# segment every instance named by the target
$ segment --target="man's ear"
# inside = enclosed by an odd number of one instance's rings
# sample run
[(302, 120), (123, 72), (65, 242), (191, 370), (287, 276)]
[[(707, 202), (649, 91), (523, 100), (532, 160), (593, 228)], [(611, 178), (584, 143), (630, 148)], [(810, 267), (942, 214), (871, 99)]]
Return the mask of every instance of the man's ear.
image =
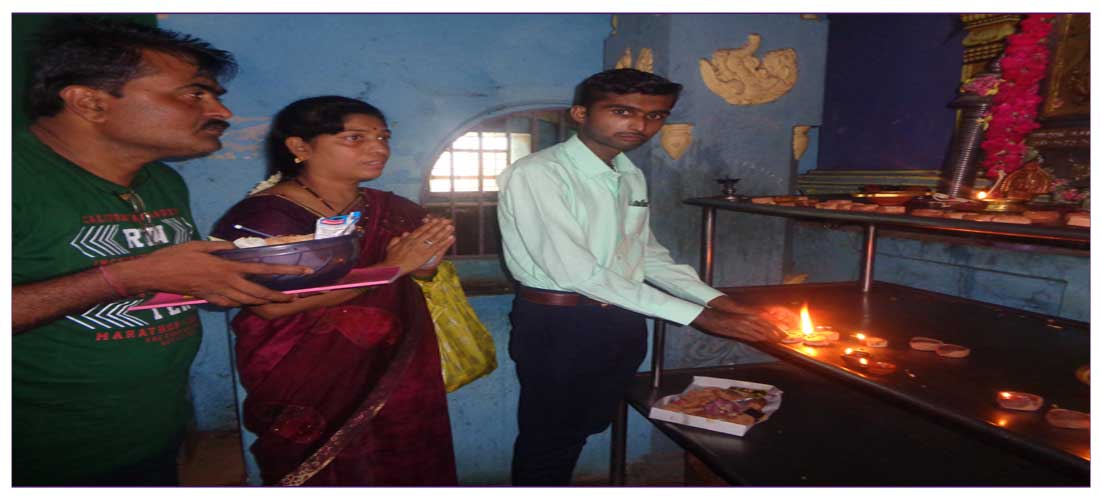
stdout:
[(570, 116), (576, 123), (580, 124), (584, 124), (586, 120), (588, 111), (586, 107), (581, 105), (573, 105), (570, 109)]
[(59, 96), (65, 104), (66, 109), (90, 122), (99, 123), (106, 119), (106, 112), (109, 106), (106, 92), (98, 89), (82, 85), (68, 85), (59, 92)]
[(308, 160), (311, 152), (309, 144), (300, 137), (292, 136), (285, 139), (284, 143), (287, 148), (293, 157), (300, 159), (302, 161)]

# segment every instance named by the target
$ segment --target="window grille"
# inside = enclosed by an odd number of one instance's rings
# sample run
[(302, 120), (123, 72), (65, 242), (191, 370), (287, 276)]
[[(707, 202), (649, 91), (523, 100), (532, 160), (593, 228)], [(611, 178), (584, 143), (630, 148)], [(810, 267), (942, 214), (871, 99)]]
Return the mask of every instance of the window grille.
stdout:
[(531, 153), (564, 141), (575, 132), (576, 126), (569, 117), (567, 108), (559, 108), (518, 112), (485, 120), (466, 131), (443, 150), (432, 166), (423, 189), (423, 205), (434, 215), (453, 219), (456, 230), (456, 243), (449, 251), (448, 257), (493, 257), (500, 254), (500, 240), (496, 212), (498, 186), (495, 177), (513, 162)]

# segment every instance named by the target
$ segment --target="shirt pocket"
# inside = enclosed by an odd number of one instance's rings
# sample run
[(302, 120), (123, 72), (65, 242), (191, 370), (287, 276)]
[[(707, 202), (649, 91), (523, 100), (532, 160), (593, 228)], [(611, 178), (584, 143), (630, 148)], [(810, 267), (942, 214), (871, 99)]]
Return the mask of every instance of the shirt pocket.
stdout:
[(623, 230), (625, 236), (632, 238), (644, 239), (648, 226), (649, 211), (648, 207), (632, 206), (628, 206), (626, 209), (623, 222)]

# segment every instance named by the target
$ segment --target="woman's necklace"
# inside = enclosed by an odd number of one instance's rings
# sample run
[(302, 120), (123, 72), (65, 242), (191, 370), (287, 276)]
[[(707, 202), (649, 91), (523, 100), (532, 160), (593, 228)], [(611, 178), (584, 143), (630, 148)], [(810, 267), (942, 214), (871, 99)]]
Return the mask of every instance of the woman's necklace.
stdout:
[(337, 210), (327, 201), (312, 189), (295, 177), (296, 178), (291, 179), (307, 192), (313, 196), (323, 204), (326, 208), (338, 215), (344, 212), (359, 200), (362, 195), (357, 191), (356, 196), (341, 210)]

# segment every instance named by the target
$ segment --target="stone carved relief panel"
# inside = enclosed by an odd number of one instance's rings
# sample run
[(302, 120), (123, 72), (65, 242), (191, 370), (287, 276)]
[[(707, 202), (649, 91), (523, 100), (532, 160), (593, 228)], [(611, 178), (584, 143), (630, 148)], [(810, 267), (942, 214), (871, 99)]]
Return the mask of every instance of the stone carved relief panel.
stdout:
[(632, 52), (631, 48), (627, 47), (621, 57), (617, 61), (614, 67), (616, 69), (630, 68), (633, 63), (633, 59)]
[(634, 68), (641, 71), (652, 73), (654, 68), (654, 58), (652, 49), (648, 48), (640, 48), (638, 59), (635, 64)]
[(792, 152), (795, 160), (800, 160), (802, 156), (808, 148), (809, 144), (809, 138), (808, 133), (811, 127), (807, 125), (795, 125), (792, 130)]
[(678, 124), (666, 124), (661, 129), (660, 145), (673, 160), (678, 160), (686, 151), (692, 142), (692, 138), (693, 124), (680, 123)]
[(700, 59), (699, 63), (701, 76), (704, 82), (711, 91), (731, 104), (738, 105), (752, 105), (773, 102), (791, 90), (798, 79), (797, 53), (793, 48), (778, 49), (765, 53), (762, 60), (756, 57), (756, 52), (759, 47), (761, 38), (758, 34), (750, 34), (746, 43), (739, 48), (715, 50), (711, 60)]
[(1050, 71), (1046, 83), (1046, 94), (1039, 116), (1044, 120), (1063, 119), (1078, 119), (1090, 116), (1090, 16), (1086, 14), (1066, 14), (1058, 17), (1055, 29), (1052, 34), (1056, 42), (1052, 55)]
[(640, 49), (637, 61), (633, 61), (633, 56), (632, 49), (627, 47), (615, 64), (614, 69), (632, 68), (642, 71), (652, 73), (654, 66), (653, 50), (649, 48), (644, 48)]

